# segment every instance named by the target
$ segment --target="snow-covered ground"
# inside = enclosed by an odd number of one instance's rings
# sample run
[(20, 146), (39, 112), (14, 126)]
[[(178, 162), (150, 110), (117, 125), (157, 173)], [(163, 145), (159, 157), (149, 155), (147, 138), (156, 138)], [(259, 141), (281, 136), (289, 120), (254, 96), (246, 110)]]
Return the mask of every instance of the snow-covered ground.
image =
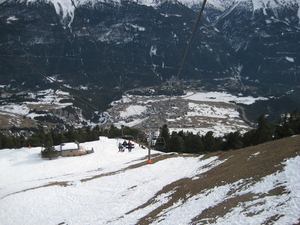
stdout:
[[(47, 89), (36, 92), (20, 92), (12, 94), (3, 92), (1, 94), (0, 117), (0, 126), (4, 129), (8, 129), (15, 126), (16, 127), (26, 128), (36, 127), (39, 122), (37, 118), (49, 116), (54, 116), (59, 119), (75, 126), (82, 126), (82, 122), (87, 123), (77, 106), (72, 108), (76, 111), (76, 115), (70, 116), (70, 114), (65, 114), (62, 109), (63, 109), (74, 104), (70, 101), (74, 97), (67, 92), (59, 90)], [(18, 100), (14, 100), (14, 95), (17, 96)], [(60, 111), (61, 112), (54, 115), (54, 112)], [(5, 86), (1, 87), (4, 91)]]
[[(39, 91), (36, 93), (31, 92), (27, 93), (27, 102), (25, 98), (22, 103), (16, 103), (2, 104), (0, 107), (0, 115), (5, 115), (5, 114), (9, 115), (13, 114), (25, 116), (29, 117), (33, 119), (36, 116), (41, 116), (41, 114), (38, 114), (30, 112), (31, 110), (36, 108), (41, 109), (49, 107), (52, 107), (57, 109), (66, 107), (72, 105), (72, 103), (71, 102), (65, 103), (61, 103), (61, 100), (67, 99), (71, 98), (69, 94), (69, 93), (60, 90), (46, 89), (48, 90)], [(21, 96), (24, 93), (20, 93)]]
[(235, 96), (229, 93), (225, 92), (218, 92), (215, 91), (211, 92), (187, 92), (185, 96), (183, 98), (191, 100), (203, 101), (210, 102), (218, 102), (231, 103), (233, 102), (248, 105), (255, 103), (255, 101), (260, 100), (267, 100), (267, 98), (261, 97), (246, 96), (246, 97), (241, 94), (239, 95), (241, 96)]
[[(202, 160), (203, 156), (195, 157), (176, 157), (164, 159), (153, 164), (147, 164), (147, 158), (148, 150), (138, 146), (131, 152), (118, 152), (117, 145), (120, 140), (102, 137), (97, 141), (80, 144), (87, 149), (94, 148), (95, 153), (77, 157), (61, 157), (51, 160), (41, 159), (40, 153), (41, 148), (4, 149), (0, 151), (0, 223), (5, 225), (26, 224), (51, 224), (88, 225), (109, 224), (137, 224), (140, 219), (170, 200), (172, 194), (175, 190), (159, 193), (164, 186), (183, 178), (199, 179), (203, 173), (225, 162), (215, 157)], [(224, 216), (216, 217), (216, 224), (259, 224), (274, 216), (283, 215), (273, 224), (295, 224), (300, 217), (300, 156), (287, 160), (282, 171), (271, 175), (254, 185), (242, 189), (238, 194), (242, 195), (248, 193), (265, 193), (283, 184), (288, 188), (283, 196), (269, 196), (240, 204)], [(152, 224), (189, 224), (191, 220), (208, 208), (215, 206), (228, 197), (225, 195), (240, 186), (242, 181), (231, 184), (226, 184), (202, 191), (198, 194), (176, 202), (170, 207), (165, 209)], [(148, 200), (155, 197), (155, 201), (147, 205)], [(152, 154), (167, 154), (156, 151), (151, 151)], [(261, 153), (257, 152), (251, 157), (255, 157)], [(141, 166), (129, 167), (141, 163)], [(202, 221), (208, 223), (211, 221)]]

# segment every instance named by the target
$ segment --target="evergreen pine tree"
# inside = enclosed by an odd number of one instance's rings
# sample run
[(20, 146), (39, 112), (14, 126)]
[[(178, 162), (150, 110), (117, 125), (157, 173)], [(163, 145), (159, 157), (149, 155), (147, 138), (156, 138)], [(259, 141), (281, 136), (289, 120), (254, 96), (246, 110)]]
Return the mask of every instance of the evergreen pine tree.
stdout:
[(117, 128), (113, 125), (112, 124), (110, 128), (107, 136), (110, 138), (115, 138), (121, 136), (121, 132), (120, 129)]
[(181, 152), (185, 152), (185, 144), (183, 138), (180, 136), (175, 132), (173, 132), (170, 139), (170, 151)]
[(300, 114), (299, 116), (298, 111), (296, 108), (291, 114), (288, 120), (289, 126), (289, 127), (293, 132), (293, 134), (299, 134), (300, 132)]
[(232, 132), (225, 136), (226, 141), (225, 141), (223, 150), (228, 150), (233, 149), (233, 150), (242, 148), (243, 147), (242, 136), (241, 136), (239, 131), (235, 131), (237, 132)]
[(215, 148), (214, 147), (215, 143), (215, 139), (213, 135), (213, 133), (214, 132), (211, 131), (207, 132), (205, 136), (203, 138), (204, 150), (209, 152), (213, 152)]
[(246, 147), (254, 145), (254, 138), (256, 130), (254, 129), (249, 131), (245, 133), (244, 134), (242, 140), (243, 143), (243, 147)]
[(160, 131), (160, 135), (164, 140), (166, 144), (164, 151), (167, 152), (169, 152), (170, 148), (170, 137), (169, 130), (166, 124), (165, 124), (161, 127)]
[(267, 120), (265, 115), (263, 113), (258, 119), (258, 126), (255, 132), (254, 139), (254, 143), (255, 145), (263, 143), (269, 141), (270, 141), (274, 138), (272, 138), (273, 134), (272, 130)]
[(11, 138), (4, 135), (2, 138), (1, 144), (2, 142), (1, 146), (2, 144), (2, 148), (12, 148), (13, 146), (13, 142), (12, 144)]
[(55, 150), (53, 146), (47, 145), (49, 146), (45, 146), (45, 149), (41, 151), (42, 158), (49, 158), (51, 160), (53, 158), (57, 156), (57, 151)]
[(186, 152), (191, 153), (195, 153), (197, 154), (204, 151), (203, 148), (204, 150), (203, 142), (201, 136), (199, 134), (195, 135), (191, 132), (187, 132), (185, 136), (186, 136), (184, 140), (185, 140), (186, 150)]
[(277, 124), (275, 127), (275, 129), (274, 134), (275, 138), (282, 138), (286, 137), (291, 136), (294, 134), (293, 128), (292, 128), (290, 123), (290, 119), (287, 113), (286, 112), (282, 122)]
[(72, 142), (76, 141), (76, 134), (74, 130), (74, 128), (72, 125), (68, 130), (65, 135), (67, 142)]

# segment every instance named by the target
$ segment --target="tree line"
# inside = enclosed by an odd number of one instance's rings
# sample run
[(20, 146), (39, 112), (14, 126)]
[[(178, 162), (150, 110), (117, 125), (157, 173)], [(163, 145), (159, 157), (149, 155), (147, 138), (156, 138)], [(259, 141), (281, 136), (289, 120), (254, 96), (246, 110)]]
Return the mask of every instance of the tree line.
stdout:
[[(282, 121), (276, 124), (272, 124), (268, 122), (266, 115), (261, 115), (257, 120), (257, 128), (251, 130), (243, 134), (238, 131), (227, 134), (222, 137), (215, 137), (212, 131), (207, 132), (205, 135), (194, 134), (191, 132), (184, 132), (182, 131), (169, 133), (168, 125), (163, 125), (160, 129), (160, 135), (165, 141), (165, 147), (162, 151), (168, 152), (191, 153), (200, 154), (198, 153), (212, 152), (221, 150), (223, 151), (239, 149), (277, 139), (295, 135), (300, 133), (300, 115), (296, 109), (291, 114), (286, 113)], [(52, 129), (50, 132), (39, 132), (33, 133), (29, 138), (22, 135), (18, 136), (9, 136), (0, 134), (0, 149), (7, 148), (15, 148), (44, 146), (44, 147), (56, 145), (67, 142), (84, 142), (98, 140), (99, 136), (106, 136), (109, 138), (124, 137), (126, 133), (126, 138), (133, 137), (136, 141), (142, 132), (137, 129), (126, 127), (119, 129), (112, 125), (109, 129), (105, 129), (98, 126), (91, 128), (89, 127), (77, 129), (70, 127), (67, 131), (59, 132)]]
[(133, 137), (137, 137), (140, 131), (136, 129), (127, 127), (120, 129), (117, 128), (112, 125), (109, 129), (100, 128), (98, 125), (93, 128), (88, 127), (76, 129), (74, 127), (70, 127), (67, 131), (61, 132), (56, 131), (53, 129), (48, 132), (44, 132), (42, 131), (34, 133), (28, 137), (23, 136), (25, 135), (13, 136), (8, 136), (0, 133), (0, 149), (9, 148), (34, 147), (42, 146), (46, 147), (56, 145), (60, 145), (61, 143), (72, 142), (77, 142), (81, 143), (91, 141), (98, 140), (100, 136), (107, 136), (108, 138), (112, 138), (121, 137), (124, 133), (129, 135)]
[(222, 137), (214, 137), (213, 132), (209, 131), (204, 135), (194, 134), (191, 132), (184, 132), (182, 131), (169, 133), (167, 125), (165, 125), (161, 128), (160, 135), (164, 138), (166, 145), (164, 151), (169, 152), (169, 151), (187, 153), (203, 153), (208, 152), (234, 150), (260, 144), (265, 142), (290, 136), (300, 134), (300, 115), (296, 109), (291, 114), (286, 113), (282, 121), (276, 124), (272, 124), (267, 121), (266, 115), (262, 114), (257, 120), (257, 128), (251, 130), (243, 134), (238, 131), (227, 134)]

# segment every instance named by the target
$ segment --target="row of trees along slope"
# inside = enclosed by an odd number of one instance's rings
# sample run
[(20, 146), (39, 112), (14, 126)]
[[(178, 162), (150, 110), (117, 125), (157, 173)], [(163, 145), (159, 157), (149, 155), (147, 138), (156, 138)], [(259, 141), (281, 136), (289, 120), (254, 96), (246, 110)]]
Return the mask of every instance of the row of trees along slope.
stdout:
[[(215, 137), (212, 131), (207, 132), (206, 135), (193, 134), (192, 132), (184, 132), (182, 131), (169, 133), (168, 125), (163, 125), (160, 129), (160, 135), (165, 139), (166, 143), (165, 152), (193, 153), (200, 154), (198, 153), (212, 152), (220, 150), (225, 151), (232, 149), (234, 150), (263, 143), (269, 141), (295, 135), (300, 133), (300, 115), (296, 109), (291, 114), (286, 113), (282, 121), (276, 124), (272, 124), (268, 122), (267, 118), (263, 113), (257, 120), (257, 128), (242, 134), (238, 131), (229, 133), (222, 137)], [(112, 126), (108, 129), (104, 129), (96, 126), (92, 129), (89, 127), (78, 129), (70, 128), (64, 132), (57, 132), (53, 130), (47, 133), (41, 132), (34, 133), (30, 137), (18, 136), (9, 136), (0, 134), (0, 149), (7, 148), (16, 148), (32, 146), (32, 147), (41, 146), (47, 147), (60, 144), (66, 142), (84, 142), (98, 140), (99, 136), (106, 136), (109, 138), (121, 137), (123, 133), (132, 136), (136, 139), (142, 133), (139, 130), (127, 127), (122, 130)]]
[(295, 135), (300, 133), (300, 115), (296, 109), (290, 114), (286, 113), (284, 117), (280, 122), (276, 124), (272, 124), (268, 122), (267, 118), (264, 114), (260, 116), (257, 120), (257, 128), (249, 131), (243, 134), (238, 131), (229, 133), (222, 137), (214, 137), (213, 132), (211, 131), (207, 132), (206, 135), (201, 136), (197, 134), (196, 135), (191, 132), (184, 132), (182, 131), (169, 133), (167, 125), (162, 126), (160, 134), (164, 138), (166, 142), (166, 148), (163, 150), (167, 152), (172, 151), (172, 152), (193, 153), (197, 153), (212, 152), (220, 150), (225, 151), (232, 149), (234, 150), (260, 144), (265, 142), (290, 136)]

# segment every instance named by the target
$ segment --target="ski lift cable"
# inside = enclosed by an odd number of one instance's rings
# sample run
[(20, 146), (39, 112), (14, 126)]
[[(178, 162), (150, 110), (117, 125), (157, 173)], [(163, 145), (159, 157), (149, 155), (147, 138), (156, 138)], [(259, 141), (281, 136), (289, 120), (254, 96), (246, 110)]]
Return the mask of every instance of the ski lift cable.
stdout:
[[(207, 0), (204, 0), (201, 7), (196, 21), (190, 38), (186, 49), (183, 57), (177, 74), (175, 78), (175, 80), (176, 82), (179, 78), (181, 74), (181, 72), (187, 57), (189, 51), (194, 38), (202, 16)], [(174, 88), (173, 90), (173, 83), (171, 83), (171, 91), (170, 96), (166, 104), (168, 104), (168, 108), (172, 107), (170, 103), (173, 95)]]
[[(194, 38), (203, 13), (207, 0), (204, 0), (200, 9), (195, 25), (191, 36), (186, 49), (185, 53), (181, 62), (181, 64), (176, 77), (175, 80), (179, 80), (178, 79), (181, 73), (182, 69), (187, 57), (189, 51)], [(149, 141), (149, 148), (148, 159), (149, 163), (151, 163), (150, 154), (150, 144), (152, 140), (150, 140)], [(173, 94), (173, 89), (172, 87), (170, 97), (168, 101), (169, 105)], [(151, 139), (152, 133), (154, 131), (150, 129), (150, 139)], [(165, 146), (165, 141), (164, 139), (164, 148)], [(161, 119), (160, 117), (160, 122), (162, 122)], [(159, 126), (160, 127), (162, 124), (159, 125)]]
[[(189, 41), (184, 55), (182, 60), (176, 77), (175, 76), (175, 81), (178, 80), (178, 79), (180, 75), (185, 62), (189, 51), (194, 38), (203, 13), (207, 0), (204, 0), (200, 9), (195, 25)], [(170, 97), (168, 101), (168, 102), (170, 106), (170, 101), (172, 97), (173, 93), (173, 89), (172, 87)], [(150, 147), (149, 145), (148, 161), (151, 163), (150, 154)], [(165, 148), (166, 143), (164, 139), (163, 140), (163, 148)]]
[[(195, 35), (203, 13), (207, 0), (204, 0), (200, 9), (195, 25), (191, 36), (189, 41), (184, 55), (179, 68), (177, 75), (175, 79), (175, 81), (178, 80), (178, 79), (180, 75), (185, 62), (189, 51)], [(173, 93), (173, 89), (172, 87), (170, 98), (171, 99)]]
[(178, 79), (180, 75), (187, 56), (192, 43), (195, 35), (201, 18), (205, 7), (205, 5), (207, 1), (208, 0), (204, 0), (198, 16), (196, 22), (191, 36), (188, 44), (183, 58), (179, 69), (177, 74), (176, 79)]
[[(181, 72), (187, 57), (189, 51), (194, 38), (202, 16), (207, 0), (204, 0), (201, 7), (196, 21), (190, 38), (186, 49), (179, 68), (177, 75), (175, 78), (175, 80), (176, 82), (179, 78), (181, 74)], [(170, 109), (171, 104), (170, 104), (174, 89), (173, 88), (173, 82), (171, 85), (171, 93), (168, 101), (169, 107)]]

